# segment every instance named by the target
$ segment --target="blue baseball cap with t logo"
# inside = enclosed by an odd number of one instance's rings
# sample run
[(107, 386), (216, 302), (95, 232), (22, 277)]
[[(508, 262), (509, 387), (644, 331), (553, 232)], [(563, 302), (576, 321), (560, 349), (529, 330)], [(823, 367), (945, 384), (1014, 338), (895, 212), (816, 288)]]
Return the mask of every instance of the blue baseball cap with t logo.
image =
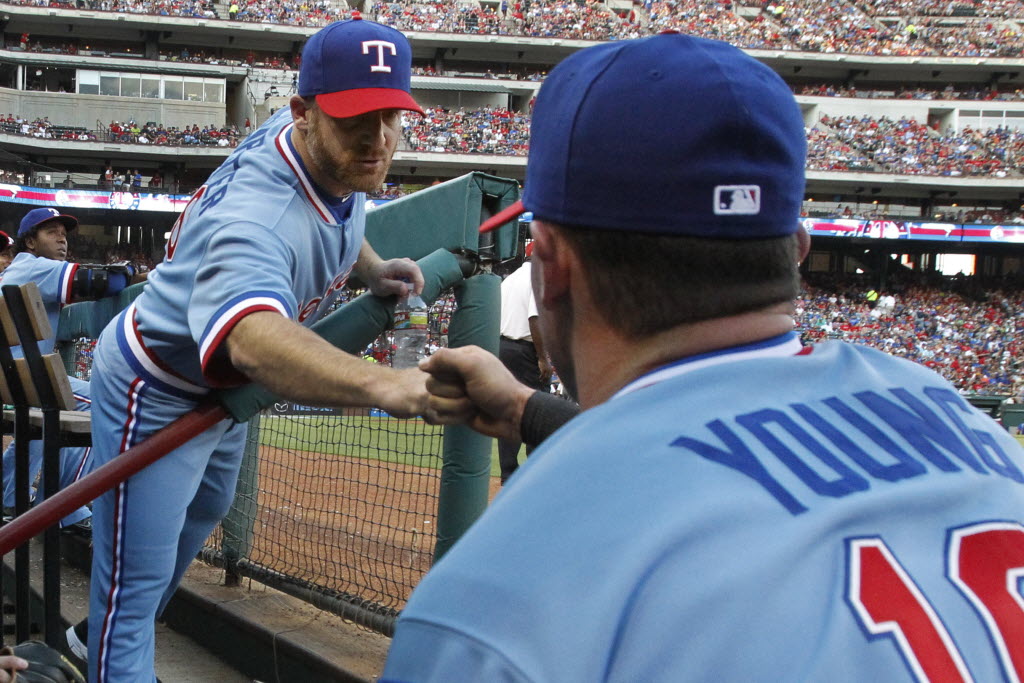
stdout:
[(303, 49), (298, 84), (298, 94), (303, 97), (315, 97), (317, 104), (328, 115), (337, 118), (347, 118), (382, 109), (400, 109), (424, 113), (411, 95), (411, 48), (405, 36), (397, 29), (357, 18), (332, 23), (310, 37)]
[(75, 229), (78, 225), (78, 219), (72, 216), (60, 213), (57, 209), (44, 207), (31, 210), (23, 217), (16, 236), (22, 237), (28, 234), (34, 228), (43, 223), (53, 220), (61, 221), (68, 231)]

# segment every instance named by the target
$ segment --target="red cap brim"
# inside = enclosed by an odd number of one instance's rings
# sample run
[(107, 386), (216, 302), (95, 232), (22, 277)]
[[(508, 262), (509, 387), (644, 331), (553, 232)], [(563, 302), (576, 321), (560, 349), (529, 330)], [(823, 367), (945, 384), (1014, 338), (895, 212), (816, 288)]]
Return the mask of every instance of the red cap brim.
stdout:
[(487, 233), (515, 219), (525, 211), (524, 207), (520, 199), (511, 205), (483, 222), (479, 228), (479, 233)]
[(316, 102), (325, 113), (334, 118), (347, 118), (361, 115), (368, 112), (386, 109), (398, 109), (412, 111), (424, 115), (422, 108), (418, 105), (409, 93), (402, 90), (387, 88), (368, 88), (364, 89), (356, 89), (316, 95)]

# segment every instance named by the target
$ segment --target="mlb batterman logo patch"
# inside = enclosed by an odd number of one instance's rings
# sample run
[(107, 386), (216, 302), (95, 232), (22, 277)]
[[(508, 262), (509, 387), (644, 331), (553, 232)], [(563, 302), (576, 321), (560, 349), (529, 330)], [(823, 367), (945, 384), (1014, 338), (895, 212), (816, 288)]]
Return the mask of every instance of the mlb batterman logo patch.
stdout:
[(756, 215), (760, 213), (760, 205), (761, 191), (758, 185), (727, 185), (725, 186), (716, 186), (714, 193), (714, 214), (719, 215)]

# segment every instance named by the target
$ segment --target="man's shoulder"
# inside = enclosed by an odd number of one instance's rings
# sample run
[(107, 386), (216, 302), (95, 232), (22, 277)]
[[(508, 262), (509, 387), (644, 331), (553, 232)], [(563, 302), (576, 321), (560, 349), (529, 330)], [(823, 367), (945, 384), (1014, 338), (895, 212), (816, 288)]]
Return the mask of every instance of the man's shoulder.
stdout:
[(19, 252), (9, 265), (0, 276), (0, 283), (7, 285), (17, 285), (36, 280), (49, 272), (64, 268), (68, 263), (34, 255), (28, 252)]

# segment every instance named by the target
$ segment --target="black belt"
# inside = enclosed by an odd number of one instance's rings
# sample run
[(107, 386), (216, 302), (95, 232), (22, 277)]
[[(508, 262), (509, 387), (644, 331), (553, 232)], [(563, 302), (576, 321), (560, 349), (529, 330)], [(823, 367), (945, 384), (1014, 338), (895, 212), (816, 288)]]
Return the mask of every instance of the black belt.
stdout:
[(519, 339), (514, 339), (504, 336), (501, 337), (502, 340), (518, 344), (533, 346), (533, 342), (531, 340)]

